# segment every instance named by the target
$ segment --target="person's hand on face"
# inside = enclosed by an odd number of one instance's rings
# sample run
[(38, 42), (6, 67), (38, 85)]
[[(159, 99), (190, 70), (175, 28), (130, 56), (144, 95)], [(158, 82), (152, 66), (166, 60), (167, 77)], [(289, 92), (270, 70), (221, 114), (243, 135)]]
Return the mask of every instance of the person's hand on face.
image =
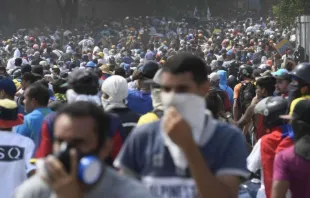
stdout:
[(77, 171), (77, 154), (75, 150), (71, 149), (70, 152), (70, 165), (71, 165), (69, 174), (67, 171), (66, 171), (62, 163), (56, 158), (52, 156), (50, 156), (47, 158), (45, 163), (48, 174), (48, 176), (43, 176), (43, 178), (55, 193), (57, 198), (79, 198), (83, 197), (83, 195), (81, 191), (81, 189), (78, 184)]
[(194, 140), (193, 140), (191, 128), (182, 117), (178, 111), (173, 107), (170, 107), (165, 114), (164, 125), (164, 129), (167, 134), (174, 143), (179, 146), (182, 150), (186, 150), (190, 144), (190, 143), (194, 143)]
[(255, 96), (252, 100), (251, 104), (254, 105), (256, 105), (261, 99), (261, 97)]

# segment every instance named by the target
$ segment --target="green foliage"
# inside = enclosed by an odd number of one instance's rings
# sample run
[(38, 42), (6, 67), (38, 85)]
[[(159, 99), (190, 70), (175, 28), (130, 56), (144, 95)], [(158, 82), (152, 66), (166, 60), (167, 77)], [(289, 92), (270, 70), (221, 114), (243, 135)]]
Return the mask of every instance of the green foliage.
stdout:
[(280, 22), (282, 26), (288, 26), (293, 24), (295, 20), (296, 17), (302, 15), (309, 15), (310, 13), (310, 1), (308, 0), (279, 0), (279, 2), (277, 5), (273, 6), (273, 12), (275, 16), (279, 18), (279, 22)]

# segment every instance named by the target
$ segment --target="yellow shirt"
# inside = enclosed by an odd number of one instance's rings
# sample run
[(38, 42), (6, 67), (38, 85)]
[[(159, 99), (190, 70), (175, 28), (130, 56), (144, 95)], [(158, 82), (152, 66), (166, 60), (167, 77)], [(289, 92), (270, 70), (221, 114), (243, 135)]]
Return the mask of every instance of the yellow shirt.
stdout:
[(17, 90), (20, 89), (21, 85), (21, 84), (17, 79), (13, 79), (13, 81), (15, 85)]
[(148, 113), (140, 117), (139, 122), (138, 120), (137, 126), (139, 126), (145, 124), (146, 124), (157, 121), (158, 119), (159, 121), (159, 119), (155, 113), (151, 112)]
[(292, 115), (294, 109), (297, 103), (303, 100), (310, 100), (310, 95), (305, 95), (307, 96), (303, 96), (292, 101), (291, 105), (290, 106), (290, 113), (288, 114)]

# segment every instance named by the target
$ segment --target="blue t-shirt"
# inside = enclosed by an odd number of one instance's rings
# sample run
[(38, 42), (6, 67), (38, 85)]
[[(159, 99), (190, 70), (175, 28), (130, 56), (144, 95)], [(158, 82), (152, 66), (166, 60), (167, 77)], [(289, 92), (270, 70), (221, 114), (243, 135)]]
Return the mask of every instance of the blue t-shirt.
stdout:
[[(181, 170), (175, 166), (169, 151), (165, 145), (161, 133), (161, 121), (159, 121), (137, 127), (127, 139), (114, 163), (115, 167), (127, 169), (141, 177), (142, 182), (146, 185), (153, 196), (160, 198), (178, 198), (187, 197), (185, 198), (197, 197), (197, 192), (195, 183), (190, 174), (189, 169)], [(247, 152), (243, 138), (240, 130), (225, 123), (220, 123), (209, 117), (206, 121), (205, 133), (202, 138), (205, 143), (200, 150), (209, 168), (214, 175), (232, 175), (244, 177), (248, 176), (246, 165)]]
[(141, 115), (145, 114), (153, 110), (153, 106), (152, 102), (151, 93), (149, 92), (145, 92), (133, 89), (131, 89), (128, 91), (128, 95), (127, 99), (128, 103), (127, 106), (134, 112)]
[(24, 122), (23, 124), (16, 127), (16, 133), (18, 133), (27, 137), (28, 137), (34, 141), (36, 148), (38, 147), (40, 134), (43, 122), (45, 116), (52, 112), (51, 109), (47, 108), (37, 108), (30, 113), (24, 116)]

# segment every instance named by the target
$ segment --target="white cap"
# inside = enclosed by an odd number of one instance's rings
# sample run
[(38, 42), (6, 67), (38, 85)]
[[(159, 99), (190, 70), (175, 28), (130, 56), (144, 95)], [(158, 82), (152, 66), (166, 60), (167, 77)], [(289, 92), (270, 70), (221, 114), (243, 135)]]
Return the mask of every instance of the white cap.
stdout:
[(220, 80), (219, 76), (216, 72), (212, 72), (209, 76), (210, 81), (213, 82)]

